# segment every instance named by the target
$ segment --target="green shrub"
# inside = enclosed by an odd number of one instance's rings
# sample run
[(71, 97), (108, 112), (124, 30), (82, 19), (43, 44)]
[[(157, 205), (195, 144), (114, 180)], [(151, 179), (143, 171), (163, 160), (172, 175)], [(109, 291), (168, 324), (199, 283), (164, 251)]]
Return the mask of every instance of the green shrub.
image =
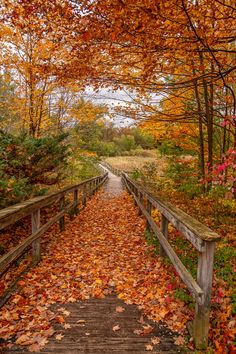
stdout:
[(142, 173), (141, 170), (136, 168), (137, 169), (134, 169), (131, 173), (131, 178), (135, 180), (137, 180), (141, 178), (142, 177)]
[(5, 132), (0, 131), (0, 207), (4, 207), (21, 201), (33, 195), (41, 195), (45, 193), (45, 186), (41, 191), (41, 185), (51, 185), (57, 183), (62, 179), (64, 174), (63, 170), (66, 164), (68, 153), (68, 145), (64, 142), (67, 135), (63, 134), (56, 136), (46, 137), (37, 139), (23, 134), (15, 136)]
[(197, 172), (198, 170), (196, 165), (194, 161), (178, 161), (177, 162), (175, 158), (171, 159), (168, 167), (166, 171), (166, 177), (171, 179), (174, 183), (174, 187), (179, 191), (184, 192), (191, 199), (201, 194), (202, 194), (202, 187), (199, 182), (199, 177)]
[(96, 151), (99, 157), (100, 156), (116, 156), (118, 153), (118, 149), (115, 143), (113, 142), (97, 142), (94, 146), (94, 151)]
[(114, 139), (114, 143), (115, 143), (119, 151), (124, 152), (129, 152), (131, 150), (135, 149), (136, 147), (135, 141), (133, 136), (129, 135), (121, 135), (121, 137), (117, 138)]

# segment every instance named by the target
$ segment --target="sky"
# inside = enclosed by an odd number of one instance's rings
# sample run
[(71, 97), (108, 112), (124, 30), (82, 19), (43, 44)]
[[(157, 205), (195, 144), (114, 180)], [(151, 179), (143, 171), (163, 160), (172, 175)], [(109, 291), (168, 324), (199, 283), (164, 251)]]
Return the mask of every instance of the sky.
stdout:
[[(106, 88), (100, 89), (99, 91), (95, 91), (91, 88), (87, 88), (83, 96), (97, 104), (105, 104), (109, 106), (111, 113), (114, 107), (124, 107), (129, 104), (130, 107), (135, 107), (135, 103), (134, 101), (135, 97), (135, 93), (131, 92), (127, 90), (118, 90), (114, 91), (110, 89)], [(115, 126), (119, 126), (124, 127), (132, 125), (136, 122), (132, 119), (127, 117), (119, 116), (118, 114), (114, 113), (112, 120)], [(152, 100), (153, 98), (153, 103), (159, 104), (161, 96), (153, 95)]]

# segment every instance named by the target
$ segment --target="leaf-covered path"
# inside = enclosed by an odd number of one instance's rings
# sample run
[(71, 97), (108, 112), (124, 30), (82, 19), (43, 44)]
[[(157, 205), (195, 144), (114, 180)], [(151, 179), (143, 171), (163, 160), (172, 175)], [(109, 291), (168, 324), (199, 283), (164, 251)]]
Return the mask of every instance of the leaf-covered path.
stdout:
[[(36, 352), (42, 349), (46, 353), (140, 353), (150, 351), (158, 353), (165, 352), (179, 352), (175, 344), (182, 344), (182, 337), (186, 321), (192, 316), (181, 300), (174, 300), (172, 291), (173, 278), (179, 283), (169, 265), (162, 263), (147, 244), (144, 236), (145, 222), (140, 216), (129, 195), (125, 191), (105, 199), (105, 192), (100, 192), (89, 201), (87, 207), (72, 221), (67, 223), (66, 230), (55, 238), (44, 251), (42, 261), (19, 282), (20, 289), (2, 309), (0, 316), (0, 332), (9, 353), (24, 349)], [(151, 321), (161, 321), (176, 334), (171, 333), (163, 326)]]
[(121, 181), (121, 177), (119, 177), (110, 172), (106, 167), (102, 166), (103, 169), (108, 172), (108, 180), (104, 188), (104, 197), (107, 198), (113, 197), (117, 196), (122, 193), (123, 189), (122, 183)]

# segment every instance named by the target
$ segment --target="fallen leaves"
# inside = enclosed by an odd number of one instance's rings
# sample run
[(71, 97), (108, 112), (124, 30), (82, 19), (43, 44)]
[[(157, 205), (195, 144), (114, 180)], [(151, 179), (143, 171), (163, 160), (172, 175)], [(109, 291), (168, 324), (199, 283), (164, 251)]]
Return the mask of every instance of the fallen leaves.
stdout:
[(85, 324), (86, 322), (87, 321), (81, 319), (76, 322), (79, 324)]
[(56, 340), (61, 341), (61, 339), (65, 336), (61, 334), (57, 334), (55, 337)]
[(116, 310), (117, 313), (121, 313), (125, 311), (125, 308), (121, 307), (122, 306), (118, 306), (117, 305)]
[(153, 351), (153, 346), (151, 344), (147, 344), (145, 345), (146, 351)]
[(112, 328), (113, 331), (115, 332), (120, 330), (120, 326), (118, 325), (114, 325)]
[(67, 323), (63, 325), (63, 328), (66, 329), (70, 329), (71, 327), (71, 325)]
[[(130, 197), (125, 193), (115, 198), (106, 200), (97, 196), (89, 202), (86, 209), (79, 214), (77, 218), (70, 222), (70, 226), (49, 244), (43, 254), (42, 261), (22, 279), (20, 288), (0, 311), (0, 335), (5, 340), (11, 342), (15, 335), (18, 334), (16, 340), (19, 345), (28, 345), (31, 351), (36, 351), (39, 345), (40, 349), (54, 333), (52, 326), (55, 322), (65, 329), (69, 329), (70, 325), (65, 318), (70, 316), (70, 312), (63, 307), (62, 303), (79, 301), (94, 297), (101, 298), (111, 293), (115, 290), (119, 298), (123, 300), (128, 304), (136, 304), (149, 319), (165, 321), (171, 329), (176, 330), (181, 334), (185, 327), (186, 321), (190, 319), (191, 313), (182, 302), (173, 296), (174, 286), (174, 279), (172, 269), (169, 265), (160, 262), (159, 258), (153, 255), (153, 248), (147, 245), (144, 235), (145, 223), (138, 213)], [(141, 316), (139, 322), (143, 327), (135, 333), (142, 336), (150, 335), (153, 329)], [(125, 309), (121, 306), (117, 306), (114, 311), (121, 314)], [(49, 308), (56, 303), (60, 303), (61, 308), (56, 307), (53, 313)], [(115, 324), (111, 329), (115, 332), (120, 330), (119, 324)], [(167, 288), (171, 302), (166, 302), (165, 297)], [(157, 339), (153, 339), (148, 345), (152, 346), (158, 344)], [(85, 326), (85, 320), (81, 319), (76, 322), (81, 326)], [(59, 341), (64, 337), (59, 333), (54, 338)], [(29, 331), (35, 339), (31, 342), (28, 338)], [(85, 335), (91, 335), (87, 331)], [(41, 337), (37, 337), (39, 333)]]
[(158, 337), (155, 337), (151, 338), (151, 341), (153, 345), (156, 345), (160, 343), (160, 339)]
[(15, 343), (18, 345), (24, 346), (28, 346), (29, 351), (32, 352), (36, 352), (41, 350), (48, 342), (47, 338), (39, 333), (34, 333), (28, 332), (25, 334), (23, 334), (18, 337)]
[(25, 334), (21, 335), (16, 341), (16, 344), (19, 345), (27, 345), (32, 344), (32, 338), (30, 338), (31, 333), (27, 334), (29, 335)]
[(149, 325), (144, 325), (142, 329), (135, 329), (133, 332), (133, 333), (138, 335), (141, 336), (145, 336), (149, 334), (153, 331), (154, 328), (153, 327)]
[(185, 344), (185, 340), (183, 336), (178, 336), (175, 340), (175, 342), (174, 343), (179, 346), (184, 345)]

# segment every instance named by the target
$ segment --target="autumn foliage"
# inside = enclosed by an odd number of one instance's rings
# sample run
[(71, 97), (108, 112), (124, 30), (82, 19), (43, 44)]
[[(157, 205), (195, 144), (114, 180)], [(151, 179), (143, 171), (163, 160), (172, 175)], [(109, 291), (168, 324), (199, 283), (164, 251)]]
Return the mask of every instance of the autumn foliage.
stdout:
[[(92, 140), (91, 128), (101, 116), (123, 116), (134, 119), (142, 128), (144, 132), (151, 133), (159, 145), (170, 146), (175, 153), (175, 172), (179, 168), (182, 173), (191, 172), (194, 179), (194, 194), (197, 186), (203, 192), (208, 192), (218, 186), (224, 186), (227, 198), (231, 200), (236, 197), (236, 93), (235, 25), (236, 9), (234, 0), (201, 0), (197, 1), (177, 0), (145, 0), (141, 1), (125, 0), (82, 1), (64, 0), (5, 0), (0, 2), (0, 70), (0, 121), (4, 136), (1, 151), (1, 191), (5, 200), (11, 194), (28, 188), (28, 183), (49, 182), (47, 147), (42, 143), (42, 159), (37, 154), (35, 144), (49, 141), (51, 136), (67, 132), (72, 133), (71, 141), (76, 145), (73, 133), (89, 126), (89, 132), (82, 143), (85, 150)], [(16, 343), (29, 346), (32, 351), (42, 348), (54, 331), (52, 327), (53, 321), (65, 323), (63, 314), (53, 314), (48, 307), (55, 301), (74, 301), (91, 296), (102, 297), (116, 288), (120, 298), (139, 305), (149, 317), (155, 320), (163, 320), (182, 335), (186, 321), (192, 317), (192, 312), (178, 299), (174, 300), (173, 289), (181, 286), (168, 265), (162, 263), (154, 256), (152, 247), (147, 246), (143, 237), (144, 225), (126, 194), (115, 200), (109, 201), (105, 204), (99, 199), (89, 205), (87, 212), (76, 219), (69, 230), (60, 236), (57, 243), (45, 250), (44, 259), (37, 268), (33, 269), (19, 285), (21, 289), (2, 310), (1, 336), (9, 342), (16, 333)], [(222, 318), (219, 309), (213, 313), (218, 317), (217, 323), (212, 322), (210, 337), (216, 353), (230, 352), (235, 322), (229, 321), (230, 311), (228, 296), (220, 287), (212, 296), (221, 305), (225, 312)], [(101, 88), (127, 91), (131, 101), (111, 111), (104, 105), (94, 105), (80, 98), (87, 88), (97, 91)], [(190, 162), (185, 159), (176, 161), (177, 150), (194, 157)], [(16, 136), (21, 131), (27, 142), (19, 147)], [(27, 172), (22, 179), (22, 186), (17, 178), (22, 170)], [(178, 173), (178, 182), (185, 186)], [(62, 161), (66, 157), (62, 148)], [(54, 167), (58, 175), (57, 160)], [(35, 159), (40, 161), (36, 168)], [(227, 337), (223, 341), (223, 331)]]
[[(147, 0), (139, 4), (129, 0), (80, 1), (50, 1), (34, 0), (29, 2), (20, 0), (14, 2), (6, 1), (1, 4), (2, 15), (1, 44), (3, 49), (0, 61), (2, 67), (14, 81), (18, 95), (13, 109), (20, 117), (20, 125), (32, 135), (38, 136), (48, 129), (62, 129), (68, 118), (73, 119), (68, 113), (68, 103), (72, 96), (87, 85), (96, 89), (103, 87), (127, 89), (132, 93), (132, 102), (121, 108), (120, 114), (142, 121), (147, 120), (149, 131), (158, 131), (183, 145), (194, 149), (198, 159), (198, 178), (204, 190), (210, 189), (214, 179), (212, 175), (215, 165), (223, 164), (230, 151), (235, 151), (235, 121), (236, 109), (235, 86), (235, 34), (234, 29), (235, 7), (233, 1), (205, 0), (198, 2), (189, 2), (185, 0), (157, 1)], [(230, 168), (222, 170), (224, 184), (235, 194), (235, 158)]]

